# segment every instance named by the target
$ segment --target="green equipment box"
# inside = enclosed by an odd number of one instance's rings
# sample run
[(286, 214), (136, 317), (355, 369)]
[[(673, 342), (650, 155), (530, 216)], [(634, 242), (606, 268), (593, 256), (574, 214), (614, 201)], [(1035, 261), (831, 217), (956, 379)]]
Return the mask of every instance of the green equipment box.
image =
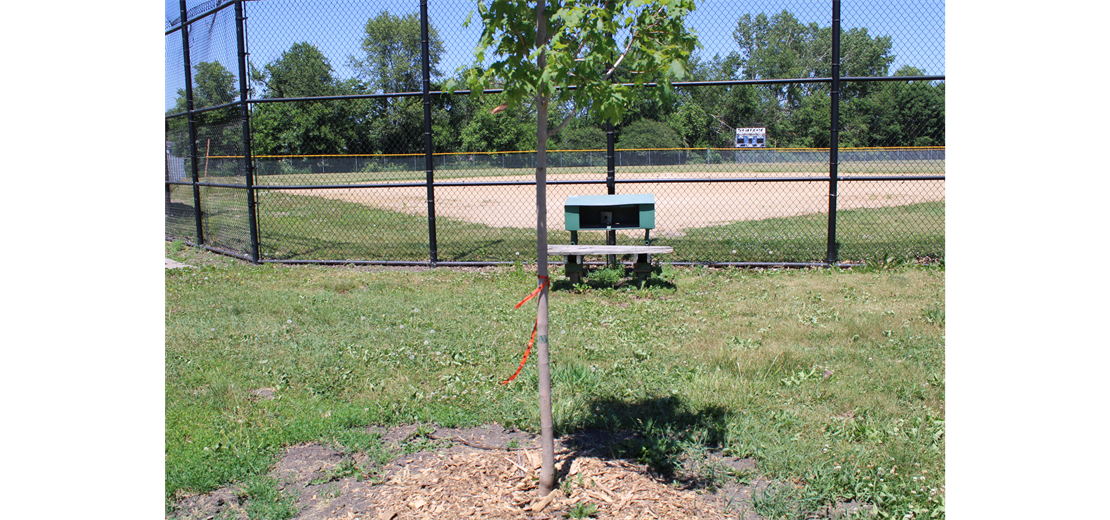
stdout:
[(655, 229), (655, 202), (653, 194), (630, 194), (622, 195), (572, 196), (567, 198), (565, 204), (565, 226), (568, 231), (590, 230)]

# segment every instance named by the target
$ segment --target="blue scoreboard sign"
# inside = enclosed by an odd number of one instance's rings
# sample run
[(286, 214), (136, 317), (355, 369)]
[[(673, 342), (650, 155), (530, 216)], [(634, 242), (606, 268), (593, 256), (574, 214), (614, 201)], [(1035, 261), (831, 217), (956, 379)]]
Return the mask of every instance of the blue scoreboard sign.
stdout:
[(766, 128), (760, 127), (755, 127), (751, 128), (736, 128), (735, 148), (761, 148), (765, 147), (766, 135)]

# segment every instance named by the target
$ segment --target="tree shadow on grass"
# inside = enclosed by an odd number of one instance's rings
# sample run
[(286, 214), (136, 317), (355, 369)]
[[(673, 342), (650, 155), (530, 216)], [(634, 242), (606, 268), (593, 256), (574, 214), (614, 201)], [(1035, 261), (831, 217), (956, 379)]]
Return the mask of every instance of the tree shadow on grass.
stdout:
[[(593, 399), (587, 405), (591, 412), (585, 420), (560, 432), (557, 424), (557, 434), (561, 435), (563, 445), (575, 451), (575, 456), (586, 455), (601, 458), (630, 460), (646, 465), (656, 474), (666, 480), (679, 480), (689, 487), (696, 488), (714, 485), (696, 474), (692, 475), (682, 470), (692, 451), (713, 452), (721, 450), (728, 409), (718, 406), (710, 406), (699, 409), (692, 409), (676, 396), (661, 396), (631, 401), (608, 397)], [(568, 472), (571, 464), (564, 464), (562, 473)], [(560, 479), (567, 476), (561, 473)]]
[(506, 242), (502, 239), (478, 242), (470, 248), (452, 254), (451, 261), (463, 261), (477, 259), (490, 256), (488, 252), (496, 247)]

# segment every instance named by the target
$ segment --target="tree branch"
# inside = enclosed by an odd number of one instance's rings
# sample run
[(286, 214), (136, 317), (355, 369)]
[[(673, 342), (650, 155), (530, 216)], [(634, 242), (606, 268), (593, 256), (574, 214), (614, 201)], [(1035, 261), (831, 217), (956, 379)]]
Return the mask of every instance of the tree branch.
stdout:
[(623, 60), (627, 55), (639, 33), (639, 30), (634, 30), (629, 40), (628, 45), (619, 58), (608, 71), (604, 75), (602, 79), (604, 81), (609, 80), (612, 75)]
[[(606, 73), (603, 77), (603, 80), (608, 80), (612, 75), (631, 49), (637, 37), (639, 37), (642, 32), (641, 27), (637, 27), (632, 33), (627, 46), (618, 59)], [(665, 15), (664, 9), (661, 6), (656, 13)], [(658, 24), (650, 24), (654, 26)]]
[(554, 130), (549, 130), (546, 137), (550, 138), (565, 127), (569, 122), (571, 120), (575, 117), (575, 113), (578, 107), (575, 107), (576, 110), (571, 112)]

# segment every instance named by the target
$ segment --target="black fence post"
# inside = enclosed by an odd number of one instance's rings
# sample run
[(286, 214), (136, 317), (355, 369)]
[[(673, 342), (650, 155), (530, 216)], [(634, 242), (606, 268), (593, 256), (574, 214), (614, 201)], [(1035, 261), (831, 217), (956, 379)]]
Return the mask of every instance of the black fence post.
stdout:
[[(606, 176), (607, 194), (611, 195), (615, 195), (615, 145), (613, 125), (610, 118), (606, 123), (607, 157), (607, 171)], [(608, 230), (606, 244), (609, 245), (616, 245), (616, 238), (615, 231)], [(616, 255), (609, 255), (608, 260), (609, 264), (616, 264)]]
[(611, 119), (606, 121), (606, 129), (607, 153), (606, 151), (607, 167), (606, 181), (607, 187), (607, 193), (611, 195), (615, 194), (615, 148), (614, 131)]
[(166, 142), (165, 161), (165, 207), (167, 212), (170, 211), (170, 206), (172, 202), (171, 191), (172, 186), (169, 183), (171, 179), (170, 176), (170, 169), (169, 158), (170, 154), (168, 140), (170, 128), (169, 127), (169, 120), (165, 119), (165, 133), (166, 137), (164, 141)]
[(838, 189), (837, 182), (838, 178), (839, 118), (840, 83), (840, 0), (833, 0), (832, 5), (832, 73), (831, 102), (831, 119), (829, 153), (829, 203), (827, 253), (827, 263), (831, 265), (836, 263), (838, 255), (836, 237), (836, 214)]
[(428, 7), (427, 0), (420, 0), (421, 20), (422, 55), (422, 72), (423, 76), (422, 87), (424, 118), (424, 133), (428, 220), (429, 236), (429, 247), (430, 263), (434, 267), (438, 261), (435, 209), (433, 152), (430, 95), (430, 63)]
[[(608, 195), (615, 195), (615, 142), (613, 125), (611, 118), (606, 121), (607, 170), (606, 181)], [(608, 230), (606, 236), (606, 245), (616, 245), (616, 232), (613, 230)], [(614, 265), (618, 262), (616, 255), (608, 255), (607, 260), (608, 265)], [(606, 68), (608, 69), (612, 67), (612, 63), (607, 63)], [(609, 2), (606, 2), (606, 9), (610, 8)], [(613, 76), (610, 76), (611, 80), (615, 75), (615, 71)], [(610, 59), (614, 58), (610, 55)]]
[(246, 44), (245, 37), (245, 18), (243, 10), (243, 0), (236, 0), (235, 5), (240, 93), (240, 114), (241, 118), (243, 155), (245, 180), (247, 192), (247, 201), (250, 241), (250, 256), (254, 264), (259, 263), (259, 245), (257, 223), (257, 208), (253, 174), (254, 170), (251, 149), (251, 137), (249, 117), (248, 94), (248, 77)]
[(203, 228), (202, 211), (199, 184), (198, 155), (193, 92), (191, 78), (191, 69), (186, 0), (180, 0), (181, 28), (183, 47), (183, 55), (187, 119), (192, 185), (197, 244), (202, 246), (205, 242)]

